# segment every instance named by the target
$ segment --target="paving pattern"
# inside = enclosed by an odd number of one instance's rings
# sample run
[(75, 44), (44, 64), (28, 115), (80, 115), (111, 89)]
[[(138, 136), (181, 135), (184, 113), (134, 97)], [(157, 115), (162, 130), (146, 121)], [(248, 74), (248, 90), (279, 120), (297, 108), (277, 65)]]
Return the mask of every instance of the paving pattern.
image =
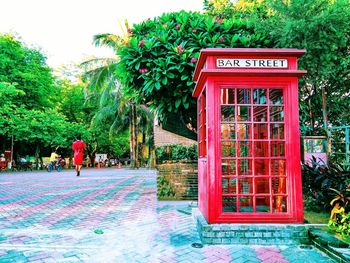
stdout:
[(162, 262), (166, 263), (179, 262), (233, 262), (237, 263), (262, 262), (266, 263), (305, 262), (332, 262), (328, 257), (312, 247), (303, 248), (296, 246), (270, 246), (214, 245), (197, 248), (190, 246), (194, 243), (201, 243), (191, 216), (188, 212), (189, 202), (156, 202), (156, 170), (133, 170), (109, 168), (110, 169), (93, 169), (83, 170), (80, 177), (74, 176), (74, 171), (46, 172), (0, 173), (0, 262), (104, 262), (122, 263), (145, 262)]

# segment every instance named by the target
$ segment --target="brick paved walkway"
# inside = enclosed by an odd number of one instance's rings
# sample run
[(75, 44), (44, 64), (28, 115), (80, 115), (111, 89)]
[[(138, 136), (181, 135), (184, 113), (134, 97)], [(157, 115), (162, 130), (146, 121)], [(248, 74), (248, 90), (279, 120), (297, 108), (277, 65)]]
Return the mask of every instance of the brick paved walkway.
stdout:
[(0, 173), (0, 262), (127, 262), (167, 262), (262, 262), (266, 263), (279, 262), (333, 262), (314, 248), (303, 249), (295, 246), (239, 246), (235, 245), (225, 246), (205, 246), (201, 248), (192, 248), (191, 243), (200, 242), (191, 217), (186, 211), (189, 203), (156, 202), (156, 172), (148, 170), (136, 171), (111, 168), (107, 169), (83, 170), (81, 177), (76, 177), (73, 171), (54, 172)]

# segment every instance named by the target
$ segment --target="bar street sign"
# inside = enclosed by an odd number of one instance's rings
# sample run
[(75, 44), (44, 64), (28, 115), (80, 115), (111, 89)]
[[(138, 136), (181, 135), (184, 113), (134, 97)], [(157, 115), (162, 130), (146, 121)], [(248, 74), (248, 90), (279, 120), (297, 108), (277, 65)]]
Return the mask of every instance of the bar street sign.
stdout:
[(217, 58), (216, 60), (216, 64), (217, 68), (288, 68), (288, 60), (286, 59), (235, 59)]

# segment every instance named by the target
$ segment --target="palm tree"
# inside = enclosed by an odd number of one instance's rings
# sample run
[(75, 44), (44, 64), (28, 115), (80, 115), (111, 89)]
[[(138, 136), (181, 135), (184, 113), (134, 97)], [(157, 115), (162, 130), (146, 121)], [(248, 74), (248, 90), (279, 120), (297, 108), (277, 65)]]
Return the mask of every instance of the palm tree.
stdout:
[[(116, 71), (118, 64), (118, 57), (111, 58), (97, 58), (84, 62), (82, 65), (85, 69), (84, 79), (89, 81), (85, 91), (86, 103), (99, 101), (99, 107), (93, 119), (93, 123), (97, 125), (100, 123), (110, 123), (110, 136), (122, 130), (125, 130), (129, 124), (130, 130), (130, 153), (131, 165), (134, 169), (139, 167), (138, 158), (139, 160), (138, 135), (138, 125), (140, 121), (149, 123), (154, 117), (146, 107), (140, 107), (137, 102), (136, 94), (127, 95), (123, 93), (123, 89), (116, 77)], [(125, 41), (126, 32), (123, 37), (110, 34), (102, 34), (94, 36), (94, 42), (96, 46), (105, 46), (117, 51), (118, 46)]]

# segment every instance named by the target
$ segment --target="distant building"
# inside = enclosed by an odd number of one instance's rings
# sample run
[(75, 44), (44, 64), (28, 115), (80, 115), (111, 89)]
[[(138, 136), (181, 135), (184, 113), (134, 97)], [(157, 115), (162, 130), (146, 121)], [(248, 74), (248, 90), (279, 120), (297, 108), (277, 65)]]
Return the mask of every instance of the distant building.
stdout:
[(195, 132), (191, 131), (177, 118), (174, 116), (172, 117), (168, 117), (167, 121), (162, 123), (160, 121), (158, 118), (155, 118), (154, 125), (154, 143), (156, 147), (173, 144), (181, 144), (185, 146), (190, 146), (197, 143), (197, 135)]

